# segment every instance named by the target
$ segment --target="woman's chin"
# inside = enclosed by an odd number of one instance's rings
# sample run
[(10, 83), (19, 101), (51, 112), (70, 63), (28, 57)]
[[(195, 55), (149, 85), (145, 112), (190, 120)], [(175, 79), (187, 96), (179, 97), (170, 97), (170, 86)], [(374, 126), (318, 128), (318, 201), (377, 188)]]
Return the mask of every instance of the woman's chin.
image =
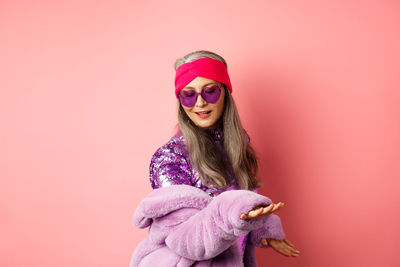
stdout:
[(212, 129), (217, 128), (217, 124), (213, 121), (202, 121), (200, 122), (196, 122), (195, 125), (200, 128), (205, 129)]
[(203, 129), (207, 129), (211, 127), (211, 124), (203, 123), (196, 123), (196, 126)]
[(203, 129), (209, 128), (212, 124), (211, 122), (203, 120), (200, 121), (196, 120), (195, 123), (196, 126)]

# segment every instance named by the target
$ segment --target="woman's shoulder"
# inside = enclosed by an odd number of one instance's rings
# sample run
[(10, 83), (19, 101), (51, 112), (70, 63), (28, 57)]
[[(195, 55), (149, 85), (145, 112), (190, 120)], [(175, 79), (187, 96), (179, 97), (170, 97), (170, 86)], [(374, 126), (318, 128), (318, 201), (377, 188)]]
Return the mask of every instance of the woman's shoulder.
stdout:
[(184, 139), (182, 135), (178, 133), (177, 133), (172, 137), (165, 143), (156, 150), (153, 155), (153, 158), (157, 157), (161, 155), (172, 155), (170, 156), (176, 155), (177, 157), (181, 156), (186, 158), (188, 155), (188, 153), (186, 145)]

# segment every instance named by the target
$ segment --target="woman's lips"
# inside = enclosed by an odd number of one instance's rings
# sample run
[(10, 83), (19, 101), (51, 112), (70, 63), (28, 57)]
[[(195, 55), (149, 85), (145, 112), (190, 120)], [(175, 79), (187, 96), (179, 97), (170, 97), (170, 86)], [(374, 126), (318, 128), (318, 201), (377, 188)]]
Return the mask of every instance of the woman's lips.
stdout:
[(204, 112), (195, 112), (199, 117), (203, 119), (207, 118), (211, 115), (211, 111), (206, 111)]

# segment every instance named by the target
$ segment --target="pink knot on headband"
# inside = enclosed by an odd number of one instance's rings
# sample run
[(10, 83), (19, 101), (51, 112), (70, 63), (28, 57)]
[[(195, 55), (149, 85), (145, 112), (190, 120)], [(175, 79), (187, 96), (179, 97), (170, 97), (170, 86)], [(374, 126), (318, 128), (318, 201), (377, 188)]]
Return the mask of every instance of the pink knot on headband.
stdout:
[(226, 85), (232, 94), (232, 88), (229, 76), (225, 64), (218, 60), (213, 59), (209, 58), (201, 58), (194, 61), (187, 63), (182, 64), (176, 71), (175, 82), (175, 94), (178, 98), (178, 92), (181, 90), (194, 79), (197, 77), (201, 77), (211, 79), (222, 83)]

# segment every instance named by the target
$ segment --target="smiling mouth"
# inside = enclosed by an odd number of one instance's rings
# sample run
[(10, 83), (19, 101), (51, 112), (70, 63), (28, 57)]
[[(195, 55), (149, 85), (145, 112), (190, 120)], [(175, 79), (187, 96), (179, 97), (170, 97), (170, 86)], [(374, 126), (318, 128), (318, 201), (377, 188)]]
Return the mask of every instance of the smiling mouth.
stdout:
[(203, 112), (194, 112), (198, 115), (205, 115), (211, 113), (211, 111), (207, 111)]
[(200, 118), (205, 119), (209, 117), (211, 112), (212, 111), (208, 111), (206, 112), (195, 112)]

